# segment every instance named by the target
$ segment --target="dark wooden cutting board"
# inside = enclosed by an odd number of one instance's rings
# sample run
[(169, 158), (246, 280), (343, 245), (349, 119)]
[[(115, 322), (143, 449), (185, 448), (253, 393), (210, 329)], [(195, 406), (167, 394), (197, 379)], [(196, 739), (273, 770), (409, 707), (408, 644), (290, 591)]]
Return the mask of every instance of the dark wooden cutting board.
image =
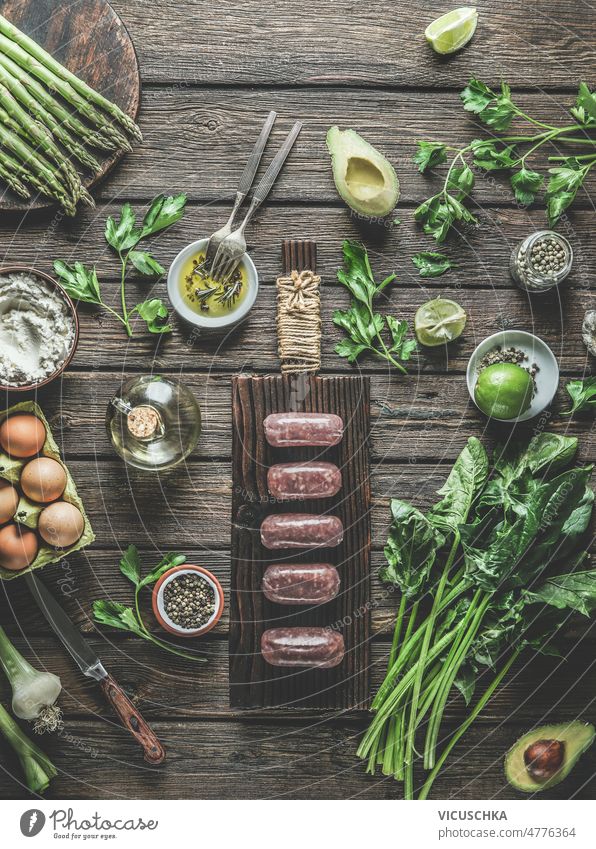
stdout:
[[(237, 376), (232, 379), (233, 439), (232, 551), (230, 615), (230, 702), (233, 707), (248, 709), (317, 709), (333, 711), (366, 707), (369, 693), (370, 543), (370, 494), (368, 444), (370, 421), (370, 394), (368, 378), (347, 376)], [(342, 632), (347, 650), (343, 662), (335, 668), (321, 670), (276, 668), (264, 662), (260, 650), (261, 633), (268, 628), (289, 625), (333, 626)], [(332, 602), (312, 608), (280, 606), (267, 600), (261, 590), (261, 579), (267, 564), (281, 562), (329, 562), (337, 566), (341, 579), (340, 593)], [(328, 512), (342, 518), (345, 539), (339, 547), (305, 553), (266, 550), (261, 544), (259, 530), (262, 519), (271, 512)], [(273, 463), (297, 459), (304, 460), (315, 457), (335, 462), (342, 472), (342, 489), (334, 499), (272, 504), (267, 489), (267, 470)], [(268, 414), (289, 411), (332, 412), (341, 416), (346, 430), (340, 444), (331, 448), (274, 449), (264, 439), (263, 421)]]
[[(32, 38), (58, 60), (135, 119), (139, 111), (141, 87), (138, 61), (131, 38), (123, 22), (106, 0), (8, 0), (0, 3), (0, 12), (15, 25)], [(7, 189), (0, 188), (0, 209), (13, 211), (46, 208), (53, 206), (46, 198), (29, 202), (20, 200)], [(88, 175), (82, 181), (89, 190), (106, 176), (124, 154), (109, 155), (101, 159), (102, 152), (92, 149), (102, 165), (100, 172), (92, 178)]]

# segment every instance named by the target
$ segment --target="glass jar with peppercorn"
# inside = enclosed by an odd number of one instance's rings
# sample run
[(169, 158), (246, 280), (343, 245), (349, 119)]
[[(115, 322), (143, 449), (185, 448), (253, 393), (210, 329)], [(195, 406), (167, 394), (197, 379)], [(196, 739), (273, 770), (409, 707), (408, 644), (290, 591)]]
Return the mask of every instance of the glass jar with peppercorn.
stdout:
[(531, 293), (542, 293), (548, 291), (563, 282), (571, 271), (573, 259), (573, 250), (567, 239), (560, 234), (550, 230), (544, 230), (532, 234), (520, 242), (512, 252), (510, 263), (510, 271), (513, 278), (520, 288)]

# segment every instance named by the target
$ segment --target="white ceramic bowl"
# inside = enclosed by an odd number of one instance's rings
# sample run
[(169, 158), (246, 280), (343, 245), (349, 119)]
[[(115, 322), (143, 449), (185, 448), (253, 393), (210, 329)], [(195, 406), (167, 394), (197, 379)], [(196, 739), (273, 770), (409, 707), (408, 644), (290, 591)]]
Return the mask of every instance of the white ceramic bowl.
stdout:
[(209, 240), (205, 238), (191, 243), (181, 250), (172, 263), (168, 273), (167, 288), (170, 301), (177, 315), (191, 325), (205, 332), (220, 332), (236, 325), (244, 320), (252, 308), (257, 296), (259, 284), (256, 268), (247, 252), (241, 262), (246, 271), (248, 291), (243, 301), (232, 311), (228, 315), (211, 318), (202, 315), (192, 310), (185, 302), (180, 292), (179, 283), (183, 264), (193, 255), (205, 248)]
[(552, 401), (558, 388), (559, 376), (559, 369), (557, 361), (552, 351), (545, 342), (535, 335), (528, 332), (517, 330), (506, 330), (494, 334), (486, 338), (476, 348), (469, 360), (466, 377), (468, 390), (471, 398), (476, 403), (474, 398), (475, 388), (479, 373), (478, 366), (480, 362), (486, 354), (498, 347), (505, 348), (514, 347), (523, 351), (528, 358), (523, 365), (531, 365), (535, 363), (538, 367), (538, 371), (535, 377), (536, 391), (529, 409), (517, 418), (500, 421), (526, 421), (539, 415)]

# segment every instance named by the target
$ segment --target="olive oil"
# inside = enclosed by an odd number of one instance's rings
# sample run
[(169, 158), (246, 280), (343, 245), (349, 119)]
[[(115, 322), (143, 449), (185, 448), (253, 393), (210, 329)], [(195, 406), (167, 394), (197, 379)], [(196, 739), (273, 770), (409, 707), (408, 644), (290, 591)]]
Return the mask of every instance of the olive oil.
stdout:
[(248, 288), (246, 270), (243, 264), (240, 265), (229, 284), (223, 285), (214, 281), (210, 278), (196, 272), (197, 267), (201, 265), (205, 258), (204, 252), (200, 252), (191, 256), (183, 266), (180, 277), (180, 292), (185, 303), (195, 312), (206, 318), (212, 317), (217, 318), (228, 315), (236, 310), (242, 303), (246, 296)]
[(106, 415), (106, 426), (112, 446), (124, 461), (134, 467), (145, 471), (156, 472), (171, 468), (186, 459), (195, 447), (201, 432), (201, 416), (199, 407), (193, 395), (187, 387), (169, 377), (150, 374), (131, 378), (123, 384), (108, 405)]

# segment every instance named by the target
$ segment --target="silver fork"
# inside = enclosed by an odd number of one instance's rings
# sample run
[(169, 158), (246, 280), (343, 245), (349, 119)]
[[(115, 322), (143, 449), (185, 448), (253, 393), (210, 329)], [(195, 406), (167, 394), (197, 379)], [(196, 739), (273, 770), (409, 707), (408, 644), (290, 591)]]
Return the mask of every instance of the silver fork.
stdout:
[(240, 180), (233, 208), (226, 224), (210, 236), (204, 260), (192, 271), (205, 277), (209, 276), (208, 269), (212, 265), (221, 242), (232, 233), (232, 225), (238, 210), (244, 201), (252, 185), (275, 120), (277, 116), (276, 111), (271, 111), (268, 116), (262, 128), (258, 138), (249, 157)]
[(225, 286), (230, 282), (233, 275), (246, 251), (246, 241), (244, 235), (244, 230), (256, 211), (269, 194), (302, 127), (302, 122), (296, 122), (284, 142), (255, 189), (251, 203), (245, 217), (240, 226), (221, 242), (211, 269), (210, 275), (213, 280)]

